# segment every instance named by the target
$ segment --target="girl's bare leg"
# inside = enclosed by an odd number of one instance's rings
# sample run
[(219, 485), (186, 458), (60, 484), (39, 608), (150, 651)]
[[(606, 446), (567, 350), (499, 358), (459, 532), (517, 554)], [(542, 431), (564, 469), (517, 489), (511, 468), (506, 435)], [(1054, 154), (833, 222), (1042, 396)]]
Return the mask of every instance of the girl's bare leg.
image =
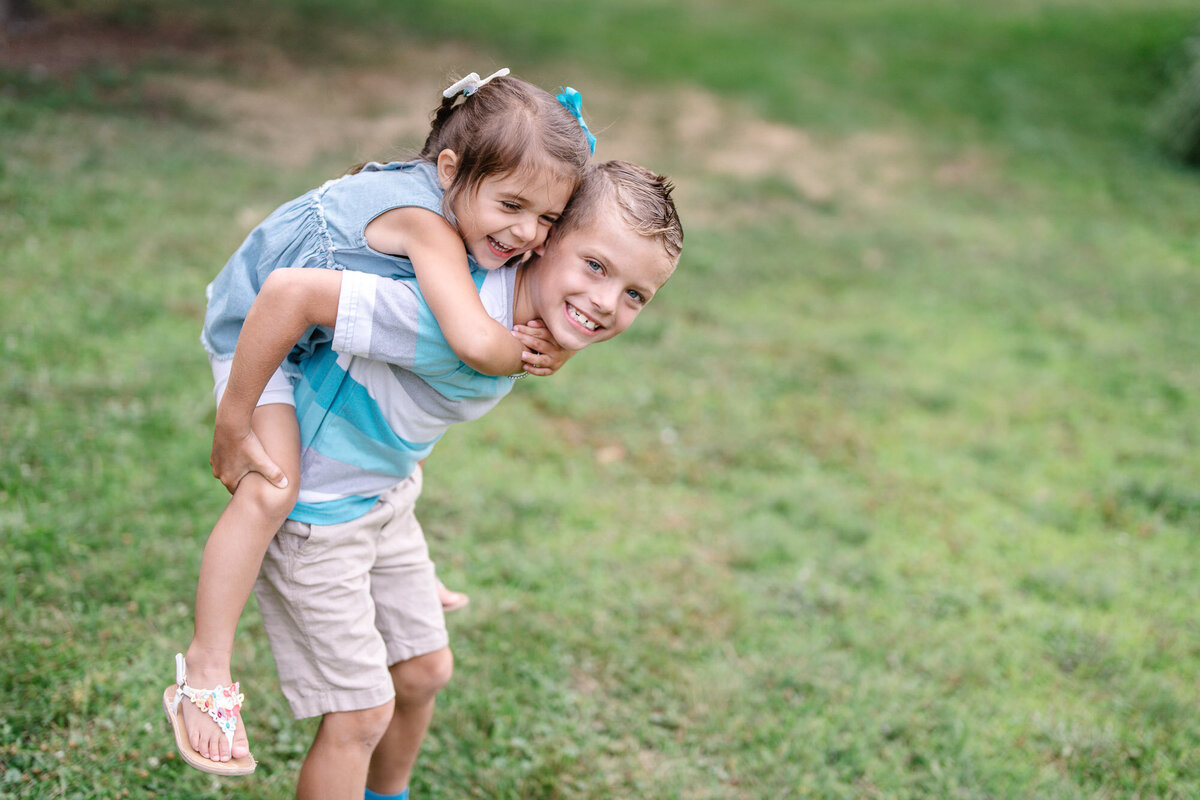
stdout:
[[(201, 690), (231, 684), (231, 657), (237, 623), (255, 582), (266, 548), (294, 506), (300, 483), (298, 425), (294, 407), (286, 404), (268, 404), (255, 409), (251, 426), (270, 457), (286, 472), (289, 488), (279, 490), (256, 471), (245, 475), (211, 533), (203, 553), (196, 597), (194, 637), (186, 653), (188, 685)], [(186, 699), (181, 706), (192, 746), (200, 755), (221, 762), (250, 753), (244, 726), (238, 725), (232, 748), (213, 720)]]

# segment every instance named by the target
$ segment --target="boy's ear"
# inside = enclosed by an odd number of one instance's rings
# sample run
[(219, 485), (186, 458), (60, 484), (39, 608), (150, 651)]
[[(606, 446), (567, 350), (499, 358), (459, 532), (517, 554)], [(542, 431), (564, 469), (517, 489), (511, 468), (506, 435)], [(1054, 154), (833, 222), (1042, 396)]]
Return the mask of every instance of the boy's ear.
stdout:
[(457, 172), (457, 155), (451, 149), (444, 149), (438, 154), (437, 161), (437, 172), (439, 183), (443, 190), (447, 190), (452, 184)]

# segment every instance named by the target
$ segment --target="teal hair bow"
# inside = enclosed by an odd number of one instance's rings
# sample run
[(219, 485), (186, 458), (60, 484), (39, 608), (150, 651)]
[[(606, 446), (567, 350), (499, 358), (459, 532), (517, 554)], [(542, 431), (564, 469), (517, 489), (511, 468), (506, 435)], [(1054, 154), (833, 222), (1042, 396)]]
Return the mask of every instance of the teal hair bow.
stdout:
[(560, 93), (556, 96), (558, 101), (577, 119), (587, 139), (591, 154), (595, 153), (596, 138), (590, 131), (582, 115), (582, 96), (578, 91), (570, 87), (560, 87)]

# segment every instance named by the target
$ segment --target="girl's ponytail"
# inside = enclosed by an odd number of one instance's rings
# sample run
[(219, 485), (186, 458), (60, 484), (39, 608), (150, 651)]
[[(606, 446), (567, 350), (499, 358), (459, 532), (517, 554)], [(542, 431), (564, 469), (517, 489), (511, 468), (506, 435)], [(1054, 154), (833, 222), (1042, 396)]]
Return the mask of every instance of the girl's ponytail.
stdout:
[(444, 98), (439, 107), (435, 110), (430, 131), (419, 157), (423, 160), (435, 162), (440, 151), (441, 133), (444, 126), (455, 109), (455, 105), (458, 95), (453, 95)]

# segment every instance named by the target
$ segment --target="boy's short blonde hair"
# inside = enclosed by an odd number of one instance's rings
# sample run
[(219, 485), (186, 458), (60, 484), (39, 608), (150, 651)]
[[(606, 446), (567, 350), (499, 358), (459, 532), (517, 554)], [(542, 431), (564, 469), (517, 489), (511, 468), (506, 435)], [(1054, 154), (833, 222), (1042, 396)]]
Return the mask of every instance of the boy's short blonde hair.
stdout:
[(584, 173), (583, 179), (556, 226), (556, 234), (561, 235), (591, 223), (602, 203), (615, 203), (624, 221), (639, 234), (659, 241), (673, 264), (677, 263), (682, 250), (683, 230), (672, 196), (673, 185), (667, 178), (633, 163), (617, 160), (594, 163)]

